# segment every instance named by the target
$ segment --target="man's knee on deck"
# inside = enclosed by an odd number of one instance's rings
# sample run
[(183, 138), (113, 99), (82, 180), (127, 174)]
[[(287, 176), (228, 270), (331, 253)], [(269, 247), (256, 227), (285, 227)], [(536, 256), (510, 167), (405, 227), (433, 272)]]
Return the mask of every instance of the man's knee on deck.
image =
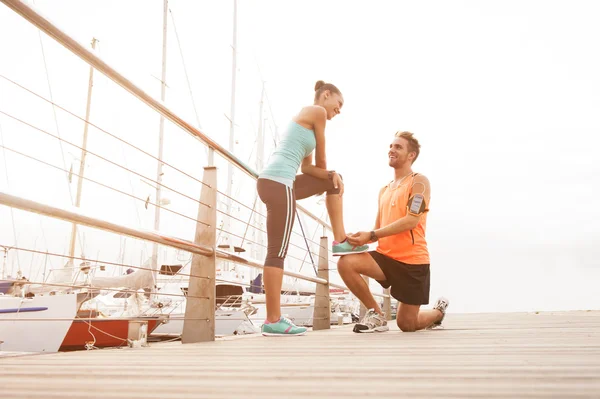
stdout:
[(418, 320), (405, 318), (401, 316), (399, 317), (397, 316), (396, 322), (401, 331), (406, 332), (415, 332), (417, 328), (417, 321)]

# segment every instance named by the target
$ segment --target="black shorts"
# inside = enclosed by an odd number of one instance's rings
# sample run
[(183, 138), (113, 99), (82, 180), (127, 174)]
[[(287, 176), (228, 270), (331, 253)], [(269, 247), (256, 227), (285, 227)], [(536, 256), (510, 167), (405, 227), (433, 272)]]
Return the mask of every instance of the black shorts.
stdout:
[(402, 303), (413, 305), (421, 305), (429, 303), (430, 280), (430, 265), (426, 264), (418, 265), (406, 264), (386, 256), (376, 251), (370, 251), (369, 253), (382, 270), (387, 280), (379, 281), (383, 288), (391, 288), (390, 292), (393, 297)]

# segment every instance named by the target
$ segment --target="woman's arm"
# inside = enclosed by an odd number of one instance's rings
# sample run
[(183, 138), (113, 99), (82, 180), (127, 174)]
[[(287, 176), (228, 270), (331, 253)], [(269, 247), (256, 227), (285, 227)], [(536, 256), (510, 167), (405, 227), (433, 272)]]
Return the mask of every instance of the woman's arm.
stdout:
[(329, 176), (329, 172), (326, 170), (316, 166), (312, 164), (313, 160), (313, 156), (312, 153), (303, 159), (301, 166), (301, 173), (306, 174), (316, 177), (320, 179), (327, 179)]
[(312, 126), (315, 136), (316, 143), (315, 154), (315, 165), (312, 164), (313, 160), (312, 153), (303, 159), (301, 166), (301, 172), (321, 179), (331, 179), (334, 183), (336, 189), (341, 186), (340, 195), (343, 193), (343, 181), (336, 172), (331, 173), (327, 170), (325, 137), (325, 127), (327, 119), (327, 112), (322, 106), (311, 106), (303, 109), (297, 119), (296, 122), (304, 126), (307, 125)]

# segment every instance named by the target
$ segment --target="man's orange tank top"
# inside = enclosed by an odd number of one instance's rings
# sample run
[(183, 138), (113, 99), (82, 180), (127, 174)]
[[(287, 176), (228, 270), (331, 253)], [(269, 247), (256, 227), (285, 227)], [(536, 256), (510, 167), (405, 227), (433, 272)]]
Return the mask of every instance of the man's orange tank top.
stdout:
[[(377, 252), (404, 263), (409, 264), (430, 264), (430, 259), (425, 236), (427, 213), (426, 211), (421, 217), (417, 226), (412, 230), (402, 232), (398, 234), (382, 238), (378, 240)], [(409, 177), (396, 188), (392, 189), (389, 184), (380, 191), (379, 201), (380, 227), (384, 227), (407, 215), (407, 204), (412, 192), (415, 177), (418, 173), (415, 173)], [(422, 189), (416, 191), (422, 193)], [(425, 204), (429, 209), (429, 203)]]

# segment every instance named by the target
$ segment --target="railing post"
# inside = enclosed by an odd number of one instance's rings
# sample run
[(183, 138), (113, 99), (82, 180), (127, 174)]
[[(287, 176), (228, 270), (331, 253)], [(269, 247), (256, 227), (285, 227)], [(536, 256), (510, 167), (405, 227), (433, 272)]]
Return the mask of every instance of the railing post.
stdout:
[[(182, 336), (182, 343), (190, 343), (210, 341), (214, 341), (215, 331), (215, 275), (216, 255), (213, 251), (212, 256), (193, 255), (189, 282), (183, 331)], [(200, 200), (204, 204), (199, 204), (197, 220), (208, 224), (197, 223), (194, 242), (215, 248), (216, 236), (216, 220), (217, 170), (215, 166), (204, 167), (203, 182), (207, 184), (202, 186)]]
[[(315, 301), (313, 315), (313, 330), (330, 329), (330, 318), (331, 314), (330, 301), (330, 288), (329, 283), (325, 284), (316, 284)], [(321, 237), (320, 242), (318, 270), (318, 277), (325, 279), (329, 282), (329, 254), (328, 237)]]
[[(363, 303), (361, 302), (360, 306), (360, 310), (359, 315), (361, 321), (366, 314), (367, 310)], [(369, 285), (369, 277), (364, 275), (362, 276), (368, 287)]]
[(385, 314), (386, 320), (391, 320), (391, 301), (390, 288), (388, 288), (384, 290), (384, 294), (388, 295), (384, 299), (383, 307), (383, 311)]

